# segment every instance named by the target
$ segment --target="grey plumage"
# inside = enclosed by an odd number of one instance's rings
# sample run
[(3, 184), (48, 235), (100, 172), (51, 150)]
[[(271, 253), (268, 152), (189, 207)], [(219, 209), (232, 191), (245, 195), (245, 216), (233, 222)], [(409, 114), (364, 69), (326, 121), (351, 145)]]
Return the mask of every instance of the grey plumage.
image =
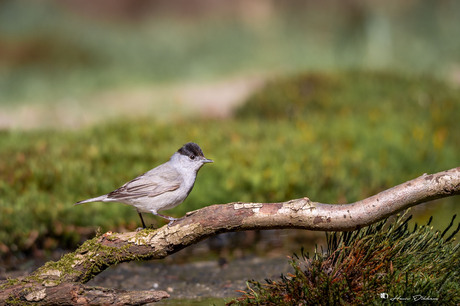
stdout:
[(171, 222), (177, 219), (159, 214), (158, 211), (170, 209), (182, 203), (193, 188), (198, 170), (206, 163), (214, 162), (205, 157), (200, 147), (194, 143), (187, 143), (171, 156), (169, 161), (145, 173), (126, 183), (119, 188), (105, 195), (77, 202), (76, 204), (81, 204), (91, 202), (120, 202), (136, 207), (144, 227), (145, 227), (141, 212), (149, 212), (167, 219)]

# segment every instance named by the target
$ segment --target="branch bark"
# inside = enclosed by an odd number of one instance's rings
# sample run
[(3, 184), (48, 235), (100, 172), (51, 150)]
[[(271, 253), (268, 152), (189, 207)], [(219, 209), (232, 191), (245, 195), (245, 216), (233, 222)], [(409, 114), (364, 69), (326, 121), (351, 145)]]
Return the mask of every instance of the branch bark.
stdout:
[(137, 305), (156, 302), (164, 298), (169, 297), (169, 294), (163, 291), (134, 291), (120, 290), (86, 286), (80, 283), (64, 283), (54, 286), (41, 285), (33, 282), (27, 282), (29, 283), (13, 286), (5, 289), (0, 292), (0, 305), (17, 304), (24, 304), (59, 305)]
[[(118, 233), (109, 232), (87, 241), (73, 253), (66, 254), (58, 262), (49, 262), (22, 280), (11, 280), (0, 285), (0, 304), (16, 300), (23, 302), (36, 302), (44, 304), (54, 301), (73, 304), (78, 302), (80, 298), (88, 298), (88, 292), (94, 293), (94, 289), (81, 285), (110, 266), (122, 262), (137, 260), (160, 259), (211, 236), (225, 232), (239, 231), (259, 229), (294, 228), (321, 231), (350, 231), (372, 224), (400, 211), (421, 203), (441, 198), (460, 194), (460, 166), (449, 170), (429, 175), (425, 174), (417, 178), (384, 191), (366, 199), (350, 204), (325, 204), (313, 202), (306, 197), (279, 203), (233, 203), (209, 206), (190, 212), (170, 226), (164, 226), (158, 229), (146, 229), (138, 232)], [(167, 293), (163, 292), (120, 292), (98, 289), (103, 292), (110, 293), (105, 300), (99, 296), (97, 302), (102, 304), (111, 303), (116, 295), (132, 296), (145, 294), (145, 300), (167, 297)], [(126, 298), (123, 303), (140, 303), (140, 300)]]

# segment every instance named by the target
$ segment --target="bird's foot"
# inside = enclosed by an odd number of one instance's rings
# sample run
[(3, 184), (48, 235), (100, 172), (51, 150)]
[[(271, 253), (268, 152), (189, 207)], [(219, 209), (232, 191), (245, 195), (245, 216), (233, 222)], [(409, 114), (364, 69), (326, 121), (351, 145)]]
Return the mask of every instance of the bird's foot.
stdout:
[(156, 212), (154, 212), (152, 211), (153, 214), (163, 218), (169, 220), (168, 227), (175, 221), (179, 219), (172, 217), (160, 214)]
[(167, 225), (168, 227), (172, 225), (171, 224), (180, 219), (170, 217), (168, 218), (169, 222)]

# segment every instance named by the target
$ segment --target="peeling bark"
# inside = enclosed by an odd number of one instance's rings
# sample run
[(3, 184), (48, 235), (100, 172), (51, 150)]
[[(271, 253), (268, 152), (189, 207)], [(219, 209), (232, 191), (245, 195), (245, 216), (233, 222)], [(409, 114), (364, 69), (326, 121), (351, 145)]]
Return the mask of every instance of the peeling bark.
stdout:
[(143, 291), (117, 291), (109, 289), (97, 289), (86, 287), (83, 284), (108, 267), (117, 263), (136, 260), (160, 259), (218, 233), (259, 229), (294, 228), (321, 231), (345, 231), (354, 230), (374, 223), (400, 211), (421, 203), (436, 199), (460, 194), (460, 167), (453, 169), (429, 175), (425, 174), (415, 179), (399, 185), (368, 198), (351, 204), (325, 204), (313, 202), (306, 197), (279, 203), (233, 203), (209, 206), (189, 213), (169, 226), (164, 226), (158, 229), (146, 229), (138, 232), (118, 233), (109, 232), (87, 241), (73, 253), (66, 254), (58, 262), (49, 262), (22, 280), (10, 280), (0, 285), (0, 304), (17, 301), (22, 303), (61, 304), (94, 303), (99, 304), (136, 304), (143, 299), (147, 300), (156, 298), (160, 299), (168, 296), (166, 292)]

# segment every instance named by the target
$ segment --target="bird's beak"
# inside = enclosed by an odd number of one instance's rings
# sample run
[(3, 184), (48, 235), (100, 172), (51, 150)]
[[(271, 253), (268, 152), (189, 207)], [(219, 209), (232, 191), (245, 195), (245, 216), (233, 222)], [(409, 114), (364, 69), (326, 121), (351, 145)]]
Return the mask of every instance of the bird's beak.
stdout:
[(213, 160), (209, 159), (205, 159), (207, 158), (203, 159), (203, 161), (201, 162), (206, 163), (213, 163)]

